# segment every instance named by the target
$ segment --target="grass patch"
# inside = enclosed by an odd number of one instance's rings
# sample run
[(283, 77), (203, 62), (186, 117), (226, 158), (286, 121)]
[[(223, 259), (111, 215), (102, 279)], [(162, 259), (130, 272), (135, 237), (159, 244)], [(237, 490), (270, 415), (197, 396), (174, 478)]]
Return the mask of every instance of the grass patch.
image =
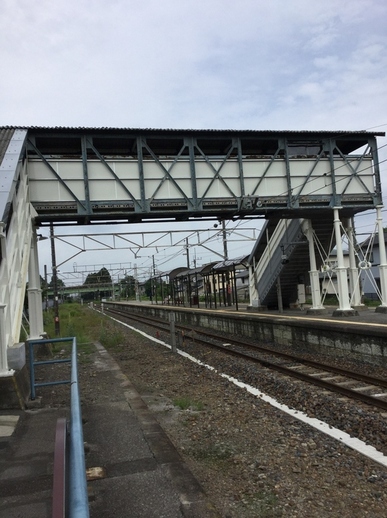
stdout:
[(106, 326), (100, 325), (99, 340), (106, 348), (113, 348), (120, 345), (124, 339), (124, 334), (120, 330)]
[(182, 410), (186, 410), (189, 409), (195, 411), (201, 411), (205, 408), (204, 407), (203, 403), (194, 401), (187, 397), (180, 397), (182, 398), (177, 398), (173, 400), (173, 404), (178, 407)]
[[(109, 319), (105, 316), (92, 310), (88, 306), (75, 303), (63, 303), (59, 307), (60, 337), (70, 337), (75, 336), (77, 340), (78, 345), (87, 343), (91, 343), (100, 340), (100, 330), (104, 327), (108, 327)], [(55, 332), (54, 311), (51, 309), (44, 313), (44, 328), (50, 338), (55, 338)], [(63, 346), (59, 345), (60, 349)]]
[[(89, 356), (95, 352), (94, 342), (99, 341), (104, 347), (111, 348), (121, 344), (125, 340), (125, 335), (111, 323), (109, 319), (105, 316), (92, 310), (88, 306), (75, 303), (63, 303), (59, 307), (60, 337), (76, 337), (79, 358), (82, 363), (86, 363), (90, 360)], [(44, 328), (50, 338), (56, 338), (55, 330), (54, 311), (50, 310), (44, 313)], [(57, 354), (64, 350), (64, 354), (70, 354), (71, 350), (71, 342), (52, 343), (51, 350), (53, 354)]]

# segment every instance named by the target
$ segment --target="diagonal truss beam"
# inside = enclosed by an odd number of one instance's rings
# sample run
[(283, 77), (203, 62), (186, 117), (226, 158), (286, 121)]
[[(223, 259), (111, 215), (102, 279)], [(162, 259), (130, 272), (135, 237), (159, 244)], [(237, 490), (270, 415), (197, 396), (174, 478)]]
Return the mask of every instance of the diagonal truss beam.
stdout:
[(51, 172), (58, 181), (63, 187), (78, 204), (87, 212), (87, 206), (82, 202), (62, 179), (51, 165), (39, 150), (29, 138), (28, 143), (30, 147), (34, 150), (40, 159)]

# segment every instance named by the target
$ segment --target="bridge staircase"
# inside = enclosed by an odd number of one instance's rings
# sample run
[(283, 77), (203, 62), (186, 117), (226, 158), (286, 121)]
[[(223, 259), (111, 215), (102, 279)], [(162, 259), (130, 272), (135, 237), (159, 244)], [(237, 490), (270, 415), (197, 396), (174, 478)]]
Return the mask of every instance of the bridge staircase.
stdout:
[[(25, 350), (20, 338), (22, 324), (26, 285), (28, 280), (29, 300), (40, 295), (40, 291), (37, 258), (36, 236), (33, 231), (32, 220), (33, 210), (29, 202), (29, 192), (25, 153), (25, 141), (27, 132), (23, 130), (3, 129), (0, 133), (0, 354), (0, 407), (9, 392), (8, 384), (13, 383), (12, 376), (16, 372), (15, 376), (19, 376), (17, 371), (25, 365)], [(39, 333), (35, 326), (30, 330), (38, 335), (44, 324), (39, 322)], [(15, 406), (22, 406), (19, 396), (20, 390), (15, 400)]]
[[(251, 254), (249, 259), (250, 267), (250, 300), (256, 305), (271, 308), (277, 308), (279, 304), (279, 295), (281, 295), (283, 306), (288, 307), (297, 301), (298, 295), (298, 284), (307, 284), (310, 267), (309, 252), (309, 246), (302, 227), (304, 219), (284, 219), (278, 220), (268, 219), (263, 227)], [(327, 256), (329, 252), (333, 228), (333, 221), (325, 216), (324, 218), (316, 218), (311, 221), (317, 238), (323, 252)], [(323, 264), (323, 258), (320, 254), (316, 254), (317, 269)]]

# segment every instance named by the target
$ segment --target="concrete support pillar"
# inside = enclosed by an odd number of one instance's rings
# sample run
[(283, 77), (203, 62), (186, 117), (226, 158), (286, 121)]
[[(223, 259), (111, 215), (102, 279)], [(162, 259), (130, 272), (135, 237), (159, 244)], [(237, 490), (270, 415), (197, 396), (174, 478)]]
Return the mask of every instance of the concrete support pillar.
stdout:
[(308, 314), (313, 313), (311, 314), (321, 313), (325, 312), (325, 308), (321, 303), (321, 296), (319, 276), (319, 272), (317, 269), (314, 242), (313, 229), (311, 220), (304, 220), (303, 225), (303, 231), (305, 236), (307, 237), (309, 248), (310, 269), (309, 273), (311, 289), (312, 303), (312, 307), (307, 310)]
[(353, 219), (349, 218), (347, 224), (347, 230), (349, 249), (349, 282), (351, 297), (351, 306), (355, 308), (361, 308), (365, 306), (361, 301), (361, 291), (359, 271), (356, 262), (355, 251), (354, 236)]
[(37, 242), (36, 229), (33, 228), (31, 239), (31, 247), (29, 260), (28, 279), (29, 277), (28, 288), (29, 318), (30, 328), (30, 338), (35, 339), (40, 337), (44, 333), (43, 324), (42, 292), (40, 282)]
[(378, 206), (376, 210), (377, 212), (377, 226), (378, 230), (379, 250), (380, 262), (379, 269), (380, 281), (381, 301), (381, 305), (376, 308), (376, 312), (387, 313), (387, 261), (385, 241), (383, 225), (383, 221), (381, 212), (382, 206)]
[(333, 316), (352, 316), (358, 313), (350, 306), (349, 297), (347, 269), (345, 266), (342, 244), (341, 231), (341, 222), (339, 216), (339, 208), (335, 207), (334, 210), (334, 227), (336, 243), (337, 259), (337, 265), (336, 269), (339, 304), (339, 308), (333, 312)]

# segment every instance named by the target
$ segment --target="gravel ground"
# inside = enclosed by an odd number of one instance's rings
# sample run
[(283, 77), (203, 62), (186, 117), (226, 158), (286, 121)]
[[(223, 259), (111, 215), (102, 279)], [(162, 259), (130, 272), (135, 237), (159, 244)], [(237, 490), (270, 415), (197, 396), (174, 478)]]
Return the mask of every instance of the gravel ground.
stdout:
[[(110, 347), (104, 344), (154, 413), (223, 518), (277, 517), (383, 517), (387, 515), (387, 470), (331, 438), (294, 419), (232, 384), (215, 372), (201, 367), (142, 336), (120, 327), (122, 334), (120, 344)], [(363, 439), (387, 454), (386, 419), (379, 413), (344, 400), (339, 402), (329, 395), (300, 383), (291, 382), (257, 366), (247, 368), (234, 359), (225, 359), (217, 353), (186, 343), (183, 348), (218, 369), (246, 381), (290, 406), (306, 412)], [(94, 355), (81, 354), (80, 371), (81, 396), (84, 401), (93, 401)], [(45, 405), (60, 405), (62, 388), (58, 387), (42, 399)], [(155, 336), (155, 330), (148, 330), (149, 334)]]

